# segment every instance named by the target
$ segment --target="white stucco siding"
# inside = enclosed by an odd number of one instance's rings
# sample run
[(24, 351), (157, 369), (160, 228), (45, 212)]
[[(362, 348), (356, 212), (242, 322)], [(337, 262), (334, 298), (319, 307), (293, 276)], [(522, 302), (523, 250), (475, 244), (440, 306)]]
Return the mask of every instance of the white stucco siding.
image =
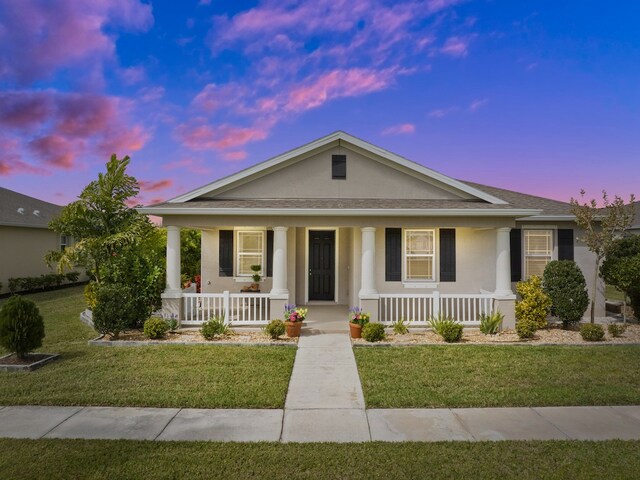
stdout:
[[(441, 188), (435, 185), (435, 181), (428, 183), (417, 177), (416, 173), (410, 174), (390, 167), (345, 147), (336, 147), (312, 156), (239, 186), (219, 192), (216, 196), (222, 198), (358, 198), (438, 199), (451, 199), (468, 198), (469, 195), (451, 191), (451, 187)], [(347, 156), (347, 174), (344, 180), (332, 179), (332, 158), (333, 154), (342, 154)]]

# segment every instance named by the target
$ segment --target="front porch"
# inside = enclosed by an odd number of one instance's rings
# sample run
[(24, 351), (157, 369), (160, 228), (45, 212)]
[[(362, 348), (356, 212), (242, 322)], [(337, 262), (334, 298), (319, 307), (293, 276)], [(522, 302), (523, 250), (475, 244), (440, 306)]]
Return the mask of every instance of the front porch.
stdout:
[[(505, 315), (504, 328), (514, 328), (514, 299), (510, 278), (509, 227), (453, 226), (444, 220), (437, 227), (433, 221), (407, 219), (405, 228), (377, 226), (289, 226), (241, 227), (225, 226), (200, 228), (202, 232), (201, 292), (183, 291), (180, 278), (180, 225), (167, 226), (167, 287), (163, 295), (164, 314), (177, 316), (184, 325), (199, 325), (215, 316), (220, 316), (229, 324), (237, 326), (259, 326), (281, 317), (286, 304), (295, 303), (309, 308), (308, 322), (321, 321), (313, 318), (315, 310), (324, 317), (326, 309), (314, 306), (335, 306), (335, 311), (325, 321), (346, 323), (348, 307), (359, 306), (371, 313), (371, 319), (389, 325), (401, 318), (414, 326), (427, 326), (429, 318), (440, 315), (450, 316), (467, 326), (478, 326), (480, 316), (498, 310)], [(429, 252), (422, 263), (407, 260), (408, 243), (401, 246), (402, 259), (396, 263), (397, 277), (389, 274), (389, 253), (393, 246), (389, 241), (389, 230), (428, 232)], [(251, 280), (246, 272), (249, 263), (263, 266), (260, 293), (242, 292)], [(453, 264), (450, 257), (445, 258), (444, 230), (453, 235)], [(410, 269), (432, 272), (431, 277), (420, 280), (407, 279)], [(446, 279), (443, 270), (446, 261), (449, 269)]]

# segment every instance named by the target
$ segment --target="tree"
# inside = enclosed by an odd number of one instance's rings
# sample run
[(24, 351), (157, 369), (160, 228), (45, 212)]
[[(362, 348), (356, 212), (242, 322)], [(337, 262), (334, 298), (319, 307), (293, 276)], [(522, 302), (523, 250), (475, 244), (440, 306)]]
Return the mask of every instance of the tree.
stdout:
[(626, 324), (626, 298), (629, 297), (635, 316), (640, 318), (640, 236), (634, 234), (633, 236), (622, 238), (615, 241), (612, 245), (607, 256), (604, 260), (601, 267), (600, 272), (605, 282), (617, 288), (624, 293), (624, 299), (623, 318)]
[(181, 265), (182, 273), (187, 275), (191, 279), (193, 279), (201, 273), (201, 233), (199, 230), (191, 229), (181, 229)]
[(589, 304), (589, 298), (583, 273), (574, 261), (566, 260), (554, 261), (547, 264), (544, 270), (543, 279), (543, 284), (544, 292), (548, 295), (551, 300), (552, 306), (552, 312), (563, 322), (563, 328), (567, 329), (571, 325), (580, 321)]
[(137, 315), (128, 315), (132, 323), (127, 327), (135, 327), (160, 305), (160, 295), (165, 283), (164, 251), (165, 243), (157, 227), (146, 218), (128, 205), (140, 190), (137, 180), (125, 172), (130, 162), (129, 156), (119, 159), (113, 154), (106, 166), (106, 172), (101, 174), (84, 189), (76, 201), (63, 208), (59, 216), (51, 221), (50, 228), (60, 234), (72, 236), (76, 242), (63, 251), (50, 251), (46, 257), (49, 262), (58, 262), (59, 270), (71, 265), (85, 266), (96, 284), (93, 290), (98, 293), (102, 285), (125, 285), (131, 290), (132, 303), (139, 311)]
[(609, 200), (607, 193), (603, 191), (603, 200), (604, 208), (599, 208), (595, 199), (584, 201), (585, 190), (581, 190), (582, 201), (571, 198), (571, 210), (575, 217), (576, 224), (584, 231), (584, 235), (580, 238), (596, 256), (590, 307), (591, 307), (590, 318), (592, 324), (595, 320), (595, 300), (597, 288), (597, 281), (602, 260), (606, 257), (614, 242), (618, 238), (632, 225), (634, 216), (633, 204), (636, 198), (631, 194), (629, 204), (625, 205), (624, 200), (616, 195), (613, 201)]

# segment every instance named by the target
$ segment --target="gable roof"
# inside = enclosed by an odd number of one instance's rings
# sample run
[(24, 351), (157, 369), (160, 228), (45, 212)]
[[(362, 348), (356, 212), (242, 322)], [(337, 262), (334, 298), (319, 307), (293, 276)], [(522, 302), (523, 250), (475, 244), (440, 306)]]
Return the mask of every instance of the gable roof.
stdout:
[(61, 211), (62, 207), (57, 205), (4, 188), (0, 187), (0, 225), (11, 226), (37, 228), (47, 228), (50, 221)]
[(473, 198), (486, 201), (491, 204), (497, 205), (506, 204), (504, 200), (414, 162), (342, 131), (337, 131), (241, 171), (169, 200), (168, 203), (180, 203), (187, 202), (206, 195), (210, 196), (221, 189), (249, 178), (253, 178), (274, 170), (286, 163), (292, 161), (309, 153), (327, 146), (349, 144), (388, 161), (392, 166), (403, 167), (415, 174), (425, 177), (450, 188), (464, 193)]

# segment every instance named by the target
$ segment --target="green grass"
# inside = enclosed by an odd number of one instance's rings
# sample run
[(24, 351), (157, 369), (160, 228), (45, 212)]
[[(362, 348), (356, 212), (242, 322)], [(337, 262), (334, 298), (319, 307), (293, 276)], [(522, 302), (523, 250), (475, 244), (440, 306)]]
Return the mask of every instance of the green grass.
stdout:
[(471, 443), (461, 442), (443, 443), (375, 443), (342, 445), (330, 444), (264, 444), (115, 441), (67, 440), (0, 440), (0, 468), (3, 478), (91, 479), (150, 478), (154, 479), (199, 478), (242, 479), (248, 478), (291, 479), (312, 479), (316, 480), (340, 478), (359, 479), (466, 478), (481, 479), (512, 478), (525, 479), (612, 479), (635, 478), (640, 470), (640, 441), (578, 442), (558, 441)]
[(45, 320), (46, 337), (41, 351), (61, 354), (62, 358), (34, 372), (7, 373), (0, 371), (0, 405), (34, 404), (39, 405), (85, 405), (226, 408), (283, 408), (295, 354), (294, 348), (227, 346), (196, 346), (104, 347), (89, 346), (86, 341), (98, 335), (79, 321), (79, 313), (84, 307), (82, 287), (68, 289), (29, 295), (38, 305)]
[(453, 345), (379, 348), (356, 348), (355, 352), (367, 406), (371, 408), (451, 407), (488, 407), (584, 405), (615, 405), (640, 404), (640, 346), (486, 346)]
[(614, 287), (610, 285), (606, 285), (605, 290), (605, 297), (607, 300), (624, 301), (624, 293), (620, 291)]

